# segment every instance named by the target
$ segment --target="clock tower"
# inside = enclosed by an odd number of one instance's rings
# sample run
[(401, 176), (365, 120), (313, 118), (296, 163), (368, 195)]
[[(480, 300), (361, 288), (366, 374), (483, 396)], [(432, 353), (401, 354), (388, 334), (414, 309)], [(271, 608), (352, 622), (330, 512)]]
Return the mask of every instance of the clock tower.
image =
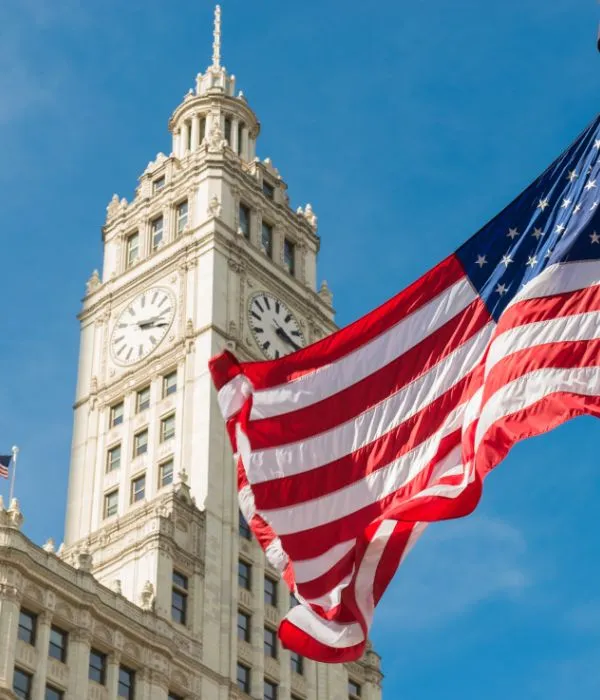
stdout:
[[(193, 639), (208, 676), (202, 697), (229, 698), (229, 684), (256, 698), (268, 697), (270, 683), (279, 699), (348, 698), (349, 679), (367, 700), (380, 698), (378, 662), (372, 651), (361, 665), (325, 667), (305, 660), (302, 683), (285, 650), (265, 655), (266, 633), (288, 609), (290, 597), (239, 520), (234, 463), (208, 371), (208, 359), (228, 348), (242, 360), (278, 357), (334, 331), (332, 296), (324, 282), (317, 287), (316, 262), (319, 246), (316, 217), (310, 205), (290, 209), (287, 186), (270, 159), (255, 157), (260, 125), (234, 78), (221, 63), (221, 16), (216, 7), (212, 65), (199, 75), (169, 120), (173, 151), (159, 154), (145, 167), (131, 202), (114, 195), (107, 208), (102, 273), (91, 275), (80, 315), (81, 337), (65, 534), (65, 558), (90, 557), (92, 574), (101, 582), (174, 625), (175, 633)], [(240, 637), (240, 614), (249, 620), (250, 632)], [(267, 598), (267, 580), (278, 586), (278, 593)]]

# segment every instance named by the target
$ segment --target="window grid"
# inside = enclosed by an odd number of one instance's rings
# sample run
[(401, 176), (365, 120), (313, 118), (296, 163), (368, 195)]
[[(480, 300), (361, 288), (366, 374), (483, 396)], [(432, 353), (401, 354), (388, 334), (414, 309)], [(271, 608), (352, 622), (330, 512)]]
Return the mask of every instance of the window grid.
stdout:
[(284, 238), (284, 265), (290, 275), (295, 276), (295, 245), (290, 239)]
[(278, 700), (278, 685), (271, 681), (264, 679), (264, 700)]
[(164, 188), (165, 184), (165, 178), (166, 177), (162, 176), (153, 181), (153, 193), (155, 193), (159, 191)]
[(184, 625), (187, 623), (188, 591), (188, 578), (184, 575), (174, 570), (172, 576), (172, 593), (171, 616), (174, 622)]
[(237, 623), (237, 631), (238, 639), (246, 642), (250, 643), (251, 639), (251, 617), (248, 613), (238, 610)]
[(163, 377), (163, 398), (169, 396), (177, 391), (177, 373), (178, 372), (174, 371)]
[(207, 118), (203, 117), (200, 120), (199, 139), (199, 143), (200, 145), (203, 141), (205, 137), (206, 133), (206, 119)]
[(114, 427), (122, 424), (124, 415), (124, 406), (123, 401), (119, 403), (114, 405), (110, 409), (110, 427)]
[(64, 696), (64, 692), (50, 685), (46, 685), (45, 691), (44, 700), (63, 700)]
[(13, 675), (13, 691), (18, 698), (25, 700), (31, 700), (32, 677), (31, 674), (17, 667), (15, 667)]
[(249, 526), (243, 514), (240, 509), (239, 514), (239, 536), (250, 541), (251, 537), (251, 531)]
[(136, 414), (140, 413), (148, 409), (150, 405), (150, 386), (146, 386), (136, 392)]
[(262, 190), (266, 197), (272, 200), (274, 199), (274, 193), (275, 189), (274, 186), (264, 180), (263, 179)]
[(273, 240), (273, 230), (272, 226), (267, 223), (263, 222), (262, 225), (262, 234), (261, 239), (262, 247), (266, 255), (270, 258), (272, 258), (273, 246), (272, 248)]
[(243, 150), (243, 136), (245, 125), (241, 120), (238, 124), (237, 145), (237, 151), (238, 155), (241, 155)]
[(106, 654), (103, 653), (92, 648), (90, 651), (89, 661), (88, 676), (89, 679), (101, 685), (105, 685), (106, 681)]
[(239, 587), (247, 590), (251, 590), (251, 565), (239, 559), (238, 564), (238, 583)]
[(159, 474), (160, 488), (167, 486), (173, 482), (174, 464), (173, 459), (169, 459), (169, 460), (159, 465)]
[(147, 453), (148, 447), (148, 430), (146, 429), (134, 435), (134, 445), (133, 456), (134, 458), (143, 454)]
[(303, 657), (295, 652), (291, 652), (290, 659), (291, 667), (292, 671), (302, 676), (304, 672), (304, 661)]
[(151, 222), (152, 244), (152, 250), (156, 251), (163, 240), (164, 222), (163, 216), (159, 216)]
[(30, 611), (22, 608), (19, 615), (18, 634), (18, 639), (35, 647), (36, 640), (37, 622), (37, 615)]
[(264, 600), (265, 604), (277, 607), (277, 581), (268, 576), (265, 576), (264, 583)]
[(265, 655), (275, 659), (277, 658), (277, 636), (276, 631), (268, 627), (264, 627), (264, 653)]
[(66, 663), (67, 653), (68, 633), (57, 627), (53, 626), (52, 625), (50, 635), (49, 648), (48, 652), (49, 656), (63, 663)]
[(118, 689), (117, 696), (120, 698), (125, 698), (128, 700), (134, 700), (135, 680), (135, 673), (133, 670), (120, 665), (119, 670)]
[(131, 503), (139, 502), (145, 498), (145, 492), (146, 478), (145, 474), (139, 476), (132, 480), (131, 485)]
[(176, 231), (177, 235), (181, 235), (187, 225), (188, 221), (188, 201), (186, 200), (177, 205), (176, 216)]
[(355, 700), (356, 698), (360, 698), (362, 694), (362, 688), (360, 684), (355, 681), (350, 679), (348, 682), (348, 693), (351, 700)]
[(237, 665), (237, 687), (245, 693), (249, 694), (251, 689), (251, 669), (243, 664), (239, 663)]
[(126, 243), (126, 256), (127, 268), (131, 267), (138, 261), (139, 257), (139, 233), (135, 232), (128, 236)]
[(160, 430), (160, 442), (165, 442), (175, 437), (175, 414), (173, 413), (161, 419)]
[(225, 120), (224, 127), (224, 137), (230, 147), (232, 146), (231, 142), (232, 122), (230, 118), (226, 118)]
[(104, 504), (104, 518), (108, 518), (113, 516), (117, 514), (118, 510), (118, 489), (116, 489), (106, 494), (105, 493)]
[(242, 203), (240, 203), (239, 208), (239, 226), (245, 238), (248, 240), (250, 239), (251, 227), (251, 215), (249, 207)]
[(120, 443), (108, 449), (107, 456), (107, 462), (106, 471), (111, 472), (115, 470), (120, 468), (121, 462), (121, 445)]

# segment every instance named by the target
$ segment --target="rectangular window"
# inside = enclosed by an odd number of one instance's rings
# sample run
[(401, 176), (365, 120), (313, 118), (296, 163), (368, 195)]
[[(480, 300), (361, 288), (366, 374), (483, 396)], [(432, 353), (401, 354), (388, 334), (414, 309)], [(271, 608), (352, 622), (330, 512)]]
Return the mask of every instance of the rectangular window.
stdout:
[(360, 684), (352, 680), (348, 680), (348, 691), (349, 697), (353, 700), (361, 697), (362, 693), (362, 689)]
[(291, 668), (292, 671), (300, 675), (303, 675), (304, 671), (303, 657), (295, 652), (291, 652), (290, 658)]
[(245, 664), (237, 663), (237, 687), (242, 691), (249, 694), (251, 689), (251, 683), (250, 668), (244, 665)]
[(53, 626), (51, 628), (49, 644), (49, 656), (63, 663), (66, 663), (67, 653), (68, 633), (57, 627)]
[(13, 690), (17, 698), (20, 698), (24, 700), (31, 700), (32, 679), (32, 675), (16, 667), (15, 666), (13, 676)]
[(114, 405), (110, 409), (110, 427), (114, 427), (119, 425), (123, 423), (124, 411), (124, 406), (123, 401), (119, 403)]
[(118, 488), (104, 495), (104, 518), (108, 518), (117, 515), (118, 509)]
[(49, 685), (46, 685), (45, 691), (44, 700), (63, 700), (64, 696), (64, 692)]
[(175, 437), (175, 415), (174, 413), (161, 419), (160, 426), (160, 442), (165, 442)]
[(186, 200), (177, 205), (176, 213), (176, 231), (177, 235), (181, 235), (187, 225), (188, 221), (188, 201)]
[(224, 137), (230, 147), (231, 147), (231, 141), (232, 123), (231, 119), (227, 118), (226, 117), (224, 124)]
[(284, 265), (291, 276), (295, 276), (295, 244), (291, 241), (285, 237), (284, 242)]
[(238, 583), (239, 587), (247, 590), (251, 590), (251, 565), (239, 559), (238, 564)]
[(274, 189), (273, 185), (272, 185), (264, 180), (263, 179), (262, 190), (266, 197), (272, 200), (274, 199), (274, 193), (275, 189)]
[(153, 193), (155, 193), (163, 189), (165, 185), (165, 178), (166, 177), (162, 176), (153, 181)]
[(244, 204), (240, 202), (239, 209), (239, 227), (242, 232), (244, 237), (248, 240), (250, 239), (250, 226), (251, 228), (250, 219), (250, 209)]
[(264, 631), (264, 652), (266, 656), (273, 658), (277, 658), (277, 636), (276, 631), (265, 626)]
[(199, 139), (199, 143), (200, 145), (203, 141), (205, 137), (206, 133), (206, 119), (207, 118), (203, 117), (200, 120)]
[(172, 692), (169, 692), (167, 700), (184, 700), (183, 696), (178, 695)]
[(147, 453), (148, 447), (148, 430), (146, 429), (134, 435), (133, 456), (134, 458), (143, 454)]
[(118, 688), (117, 697), (121, 698), (125, 698), (128, 700), (134, 700), (135, 680), (135, 673), (133, 670), (123, 666), (119, 666)]
[(177, 391), (177, 373), (178, 372), (174, 371), (169, 374), (163, 377), (163, 398), (172, 394)]
[(107, 455), (107, 462), (106, 471), (111, 472), (115, 470), (120, 468), (121, 462), (121, 446), (122, 445), (118, 444), (108, 450)]
[(28, 644), (35, 646), (36, 640), (37, 619), (37, 615), (25, 609), (21, 609), (19, 615), (18, 634), (18, 638)]
[(159, 488), (165, 487), (173, 482), (174, 464), (173, 459), (168, 460), (159, 465)]
[(187, 129), (186, 130), (187, 137), (186, 144), (186, 150), (191, 152), (192, 148), (192, 129), (191, 122), (187, 121), (189, 122), (186, 122)]
[(172, 620), (180, 624), (185, 625), (187, 620), (188, 578), (184, 575), (173, 570), (172, 579), (172, 599), (171, 612)]
[(237, 150), (237, 154), (241, 155), (243, 151), (243, 142), (244, 130), (245, 126), (243, 122), (240, 121), (238, 124), (238, 131)]
[(151, 222), (152, 246), (153, 251), (157, 250), (163, 239), (164, 221), (162, 216), (159, 216)]
[(262, 224), (262, 231), (261, 242), (264, 253), (270, 258), (272, 258), (273, 238), (273, 230), (272, 226), (264, 222)]
[(278, 688), (277, 684), (271, 681), (265, 680), (264, 683), (264, 700), (278, 700)]
[(126, 242), (126, 262), (128, 268), (134, 265), (138, 261), (139, 257), (139, 233), (135, 232), (128, 236)]
[(243, 515), (241, 511), (239, 511), (239, 535), (245, 539), (251, 540), (251, 532), (250, 528)]
[(145, 498), (145, 474), (144, 474), (132, 480), (131, 485), (131, 503), (139, 502)]
[(251, 616), (244, 612), (238, 610), (237, 623), (237, 629), (238, 639), (246, 642), (250, 642), (251, 638)]
[(107, 658), (105, 654), (92, 648), (90, 651), (89, 661), (88, 678), (93, 681), (101, 685), (105, 685), (106, 681), (106, 664)]
[(277, 606), (277, 581), (265, 575), (264, 584), (264, 600), (265, 604), (273, 606)]
[(136, 396), (136, 413), (140, 413), (148, 409), (150, 405), (150, 386), (147, 386), (137, 391)]

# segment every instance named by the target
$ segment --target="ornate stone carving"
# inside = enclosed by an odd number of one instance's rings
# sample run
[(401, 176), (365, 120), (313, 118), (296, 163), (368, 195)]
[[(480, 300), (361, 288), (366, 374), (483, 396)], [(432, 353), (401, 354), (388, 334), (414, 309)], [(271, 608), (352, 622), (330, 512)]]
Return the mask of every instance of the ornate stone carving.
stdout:
[(7, 526), (17, 529), (20, 529), (24, 521), (24, 517), (21, 513), (18, 500), (14, 497), (11, 502), (10, 506), (7, 512), (8, 518)]
[(102, 283), (97, 269), (94, 269), (91, 275), (86, 284), (86, 294), (88, 295), (94, 292), (100, 287)]
[(119, 595), (122, 595), (122, 587), (121, 580), (119, 579), (115, 579), (112, 583), (111, 587), (113, 591)]
[(215, 119), (208, 138), (208, 152), (219, 152), (223, 150), (227, 144), (227, 142), (224, 138), (224, 135), (221, 129), (219, 121)]
[(304, 209), (303, 215), (313, 230), (316, 231), (317, 227), (317, 217), (314, 213), (312, 207), (309, 202)]
[(118, 214), (120, 203), (118, 195), (114, 193), (107, 207), (107, 218), (112, 218)]
[(54, 553), (55, 549), (55, 543), (54, 538), (50, 537), (43, 546), (43, 550), (49, 553)]
[(209, 218), (220, 218), (222, 211), (222, 207), (220, 202), (217, 196), (213, 195), (209, 202), (208, 206), (207, 211)]
[(320, 298), (328, 305), (331, 306), (333, 302), (333, 295), (328, 286), (326, 281), (324, 279), (318, 293)]
[(140, 597), (140, 606), (143, 610), (147, 611), (151, 611), (154, 609), (155, 599), (155, 593), (153, 584), (149, 581), (146, 581), (142, 589)]
[(75, 556), (75, 568), (88, 573), (91, 573), (92, 569), (92, 555), (89, 550), (87, 543), (83, 543), (77, 552)]

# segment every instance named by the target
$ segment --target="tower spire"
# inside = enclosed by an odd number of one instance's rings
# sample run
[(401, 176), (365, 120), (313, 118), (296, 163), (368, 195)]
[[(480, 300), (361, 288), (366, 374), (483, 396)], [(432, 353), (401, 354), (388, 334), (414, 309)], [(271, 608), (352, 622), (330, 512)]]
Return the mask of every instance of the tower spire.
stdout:
[(214, 20), (213, 47), (212, 68), (220, 68), (221, 54), (221, 9), (220, 5), (216, 5), (215, 9)]

